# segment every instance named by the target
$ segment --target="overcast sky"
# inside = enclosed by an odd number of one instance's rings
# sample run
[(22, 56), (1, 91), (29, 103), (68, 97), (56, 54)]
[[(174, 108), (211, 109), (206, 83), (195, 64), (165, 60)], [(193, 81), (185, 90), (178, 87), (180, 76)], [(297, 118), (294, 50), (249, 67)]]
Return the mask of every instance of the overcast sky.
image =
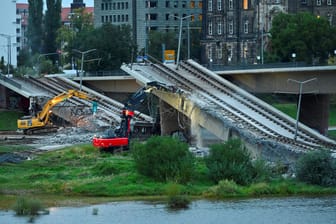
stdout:
[[(74, 1), (72, 0), (62, 0), (62, 6), (65, 7), (70, 7), (70, 4)], [(85, 6), (92, 7), (94, 6), (94, 0), (83, 0), (83, 2), (87, 5)], [(28, 0), (17, 0), (17, 3), (28, 3)]]

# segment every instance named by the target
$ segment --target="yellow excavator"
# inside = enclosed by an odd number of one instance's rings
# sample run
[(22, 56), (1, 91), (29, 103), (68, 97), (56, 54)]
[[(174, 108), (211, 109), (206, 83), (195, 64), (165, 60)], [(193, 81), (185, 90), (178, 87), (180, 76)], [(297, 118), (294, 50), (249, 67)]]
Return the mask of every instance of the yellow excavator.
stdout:
[(50, 119), (50, 115), (52, 112), (52, 108), (58, 104), (70, 98), (75, 97), (86, 100), (90, 100), (95, 101), (95, 98), (90, 96), (86, 93), (81, 91), (73, 90), (69, 90), (60, 94), (47, 101), (47, 103), (43, 106), (42, 110), (36, 113), (36, 115), (24, 116), (17, 120), (17, 125), (19, 130), (22, 130), (24, 134), (31, 134), (51, 132), (57, 130), (57, 127), (53, 125)]

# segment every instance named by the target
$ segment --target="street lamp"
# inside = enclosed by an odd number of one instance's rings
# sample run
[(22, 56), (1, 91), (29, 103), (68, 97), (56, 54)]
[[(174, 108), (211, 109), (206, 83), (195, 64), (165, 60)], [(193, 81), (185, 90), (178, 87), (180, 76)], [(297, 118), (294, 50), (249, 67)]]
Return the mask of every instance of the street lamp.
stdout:
[(295, 61), (296, 57), (296, 53), (292, 53), (293, 63), (294, 61), (294, 66), (296, 66)]
[(81, 67), (80, 82), (80, 92), (82, 89), (82, 84), (83, 68), (84, 58), (85, 54), (89, 53), (96, 50), (97, 49), (91, 49), (83, 52), (76, 49), (73, 49), (73, 51), (81, 54)]
[(300, 81), (292, 79), (288, 79), (287, 82), (294, 82), (299, 84), (299, 99), (298, 104), (297, 108), (298, 107), (297, 111), (296, 120), (295, 132), (294, 139), (295, 140), (297, 139), (298, 125), (300, 111), (301, 103), (302, 92), (303, 84), (305, 84), (309, 82), (317, 80), (317, 78), (313, 78), (308, 80), (302, 81)]
[(180, 19), (179, 35), (178, 44), (177, 60), (176, 65), (176, 69), (178, 69), (178, 67), (180, 55), (181, 40), (182, 34), (182, 24), (183, 20), (188, 18), (193, 16), (191, 15), (186, 16), (182, 17), (172, 16), (178, 19)]

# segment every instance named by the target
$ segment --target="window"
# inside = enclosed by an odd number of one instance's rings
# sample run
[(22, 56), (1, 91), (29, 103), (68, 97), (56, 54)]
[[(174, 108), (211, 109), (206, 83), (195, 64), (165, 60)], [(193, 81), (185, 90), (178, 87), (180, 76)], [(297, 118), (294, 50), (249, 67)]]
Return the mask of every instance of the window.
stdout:
[(220, 20), (217, 24), (217, 34), (221, 35), (222, 33), (222, 23)]
[(243, 0), (243, 9), (246, 10), (248, 9), (248, 0)]
[(202, 0), (201, 2), (200, 0), (198, 3), (198, 8), (202, 8), (203, 4)]
[(190, 8), (195, 8), (195, 1), (190, 1)]
[(169, 13), (165, 14), (166, 21), (167, 20), (169, 20), (170, 16), (170, 14)]
[(228, 61), (231, 61), (233, 55), (232, 54), (232, 46), (229, 45), (227, 49), (228, 53), (227, 52), (228, 56)]
[(244, 32), (246, 35), (249, 31), (248, 26), (249, 26), (249, 22), (247, 19), (244, 23)]
[(166, 8), (170, 8), (170, 1), (166, 1), (166, 5), (165, 3)]
[(186, 1), (182, 1), (182, 8), (186, 8), (186, 3), (187, 5)]
[(307, 4), (307, 1), (305, 0), (301, 0), (301, 4)]
[(178, 8), (178, 1), (174, 1), (174, 8)]
[(129, 20), (128, 14), (125, 15), (126, 22), (130, 21)]
[(321, 0), (317, 0), (316, 3), (317, 6), (321, 6)]
[(211, 46), (208, 46), (208, 57), (211, 62), (212, 60), (212, 50)]
[(101, 22), (104, 23), (104, 18), (106, 17), (102, 16), (101, 17)]
[(233, 0), (229, 0), (229, 9), (233, 9)]
[(129, 8), (128, 3), (127, 1), (125, 4), (125, 8), (128, 9)]
[(212, 21), (209, 21), (208, 28), (208, 34), (211, 35), (212, 35), (212, 27), (213, 29), (212, 25)]
[(332, 0), (327, 0), (327, 5), (332, 5)]
[(208, 0), (208, 11), (212, 11), (212, 4), (213, 4), (212, 0)]
[(229, 21), (228, 28), (228, 32), (229, 34), (233, 34), (233, 21)]
[(222, 59), (222, 48), (220, 44), (217, 46), (217, 57), (218, 59)]
[(191, 21), (195, 21), (195, 16), (193, 15), (191, 15)]
[(101, 9), (103, 12), (105, 4), (103, 2), (101, 5)]
[(217, 0), (217, 10), (220, 11), (222, 10), (222, 0)]

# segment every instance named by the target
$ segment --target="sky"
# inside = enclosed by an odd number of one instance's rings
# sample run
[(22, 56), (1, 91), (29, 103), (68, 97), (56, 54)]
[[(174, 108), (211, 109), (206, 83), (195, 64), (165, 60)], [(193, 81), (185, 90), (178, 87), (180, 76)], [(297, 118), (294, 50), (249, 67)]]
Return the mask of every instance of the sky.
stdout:
[[(70, 7), (70, 6), (73, 1), (74, 0), (62, 0), (62, 7)], [(86, 5), (88, 7), (93, 7), (94, 5), (94, 0), (83, 0), (83, 1)], [(28, 0), (17, 0), (17, 3), (28, 3)]]

